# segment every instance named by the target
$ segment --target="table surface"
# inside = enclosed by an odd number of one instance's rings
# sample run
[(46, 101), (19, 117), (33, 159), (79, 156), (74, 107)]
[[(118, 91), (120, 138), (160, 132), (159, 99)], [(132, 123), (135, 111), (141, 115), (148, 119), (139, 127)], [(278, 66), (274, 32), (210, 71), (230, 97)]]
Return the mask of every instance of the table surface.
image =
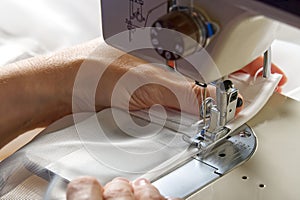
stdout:
[(293, 200), (299, 199), (300, 193), (299, 187), (300, 183), (300, 176), (297, 172), (300, 167), (300, 147), (299, 143), (300, 137), (299, 131), (300, 127), (299, 121), (300, 115), (300, 102), (290, 99), (275, 93), (266, 105), (248, 124), (252, 127), (258, 138), (258, 147), (253, 157), (243, 165), (235, 169), (201, 191), (190, 197), (189, 200), (231, 199), (234, 200), (245, 199), (243, 200), (266, 199), (278, 200), (285, 199)]

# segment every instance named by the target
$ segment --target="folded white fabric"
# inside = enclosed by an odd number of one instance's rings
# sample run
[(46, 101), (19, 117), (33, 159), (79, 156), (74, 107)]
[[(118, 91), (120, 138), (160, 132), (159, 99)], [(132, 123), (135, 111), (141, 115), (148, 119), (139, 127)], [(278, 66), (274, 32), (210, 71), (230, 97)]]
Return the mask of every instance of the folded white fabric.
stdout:
[(0, 61), (0, 66), (2, 66), (8, 63), (15, 62), (19, 60), (28, 58), (36, 55), (45, 53), (47, 52), (38, 42), (31, 38), (13, 36), (0, 29), (0, 56), (1, 54)]
[[(138, 117), (131, 116), (118, 109), (107, 109), (95, 114), (85, 115), (79, 114), (67, 117), (49, 127), (32, 142), (7, 159), (0, 163), (0, 198), (10, 196), (16, 187), (27, 182), (26, 180), (36, 175), (45, 179), (50, 179), (54, 174), (65, 179), (70, 180), (82, 175), (96, 176), (102, 184), (117, 176), (123, 176), (133, 180), (142, 175), (152, 180), (197, 152), (197, 148), (191, 148), (182, 138), (183, 134), (193, 135), (197, 130), (195, 123), (198, 117), (172, 111), (164, 111), (159, 107), (153, 107), (148, 114), (141, 112), (135, 113)], [(255, 81), (253, 77), (242, 74), (238, 74), (231, 78), (240, 90), (245, 99), (245, 109), (227, 126), (233, 130), (249, 120), (262, 108), (272, 94), (282, 75), (274, 74), (268, 79), (257, 77)], [(44, 193), (51, 196), (54, 190), (57, 195), (64, 195), (63, 189), (61, 194), (58, 194), (55, 180), (46, 191), (44, 184), (39, 193)], [(25, 189), (35, 191), (39, 188), (38, 184), (31, 184)], [(70, 122), (75, 119), (75, 124)], [(152, 120), (151, 124), (147, 118)], [(135, 125), (131, 126), (134, 121)]]
[[(245, 123), (246, 123), (260, 111), (267, 102), (277, 87), (282, 75), (278, 74), (273, 74), (268, 78), (264, 78), (261, 76), (256, 76), (254, 77), (244, 73), (237, 73), (230, 76), (230, 78), (234, 83), (235, 87), (239, 89), (240, 92), (244, 99), (244, 108), (234, 119), (225, 126), (230, 129), (230, 133), (236, 129)], [(180, 130), (184, 134), (191, 136), (197, 133), (198, 129), (197, 126), (197, 122), (198, 118), (189, 114), (185, 114), (180, 117), (180, 113), (176, 111), (168, 111), (169, 118), (165, 124), (165, 126), (173, 130)], [(163, 173), (175, 167), (179, 163), (190, 157), (195, 155), (195, 153), (199, 153), (193, 148), (187, 148), (187, 149), (159, 166), (146, 174), (145, 173), (143, 177), (150, 179), (154, 179), (158, 177)], [(159, 118), (161, 115), (159, 111), (151, 111), (152, 118)], [(140, 111), (141, 112), (136, 113), (139, 117), (145, 118), (145, 113)], [(156, 169), (164, 169), (159, 171)]]
[(233, 121), (228, 124), (227, 127), (234, 130), (240, 126), (248, 121), (258, 113), (267, 102), (277, 87), (278, 84), (282, 77), (282, 74), (273, 74), (268, 78), (264, 78), (261, 76), (253, 77), (248, 74), (240, 73), (238, 74), (234, 74), (230, 76), (231, 79), (239, 90), (244, 99), (244, 108)]

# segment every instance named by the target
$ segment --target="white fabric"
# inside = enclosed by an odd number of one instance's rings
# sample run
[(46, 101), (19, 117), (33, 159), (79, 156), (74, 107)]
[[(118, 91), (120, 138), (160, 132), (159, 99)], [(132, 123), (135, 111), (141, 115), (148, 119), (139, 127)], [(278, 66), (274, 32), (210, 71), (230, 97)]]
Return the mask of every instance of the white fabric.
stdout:
[[(195, 116), (181, 115), (173, 111), (166, 114), (170, 117), (168, 118), (164, 128), (157, 123), (163, 120), (156, 120), (148, 126), (148, 121), (140, 118), (134, 118), (134, 121), (141, 126), (146, 128), (138, 132), (125, 124), (128, 122), (128, 115), (124, 112), (117, 109), (107, 109), (95, 115), (83, 114), (74, 118), (78, 123), (75, 125), (69, 125), (72, 121), (72, 116), (67, 117), (61, 121), (51, 126), (47, 129), (32, 142), (23, 148), (0, 164), (0, 196), (4, 195), (9, 196), (13, 188), (17, 187), (25, 181), (36, 175), (45, 178), (49, 172), (53, 172), (66, 179), (69, 180), (81, 175), (90, 175), (98, 177), (102, 184), (117, 176), (123, 176), (134, 179), (140, 176), (144, 176), (152, 180), (156, 178), (170, 168), (174, 167), (184, 160), (196, 153), (198, 149), (192, 148), (182, 139), (182, 133), (191, 135), (195, 134), (196, 128), (194, 124), (197, 119)], [(228, 125), (232, 128), (238, 127), (255, 115), (266, 102), (276, 87), (281, 76), (275, 74), (269, 79), (265, 79), (257, 78), (255, 84), (252, 83), (253, 78), (249, 77), (246, 79), (240, 75), (234, 78), (237, 85), (245, 91), (243, 94), (247, 99), (244, 111), (240, 113), (236, 120)], [(158, 111), (152, 110), (150, 114), (153, 120), (161, 115)], [(116, 121), (123, 126), (122, 130), (117, 124)], [(37, 188), (33, 187), (30, 189), (34, 190)], [(178, 124), (181, 120), (183, 124)], [(50, 190), (47, 194), (51, 194)], [(241, 77), (243, 81), (239, 80)]]
[(24, 1), (20, 0), (0, 0), (0, 7), (0, 66), (10, 62), (30, 57), (39, 54), (43, 54), (84, 42), (101, 36), (100, 15), (100, 0), (94, 0), (28, 0)]
[(239, 90), (244, 99), (244, 108), (238, 115), (235, 120), (228, 124), (227, 127), (234, 130), (240, 126), (248, 121), (258, 113), (267, 102), (273, 93), (277, 86), (282, 76), (283, 75), (277, 74), (273, 74), (268, 78), (266, 79), (260, 76), (258, 77), (253, 77), (246, 74), (241, 73), (237, 74), (231, 75), (231, 79)]

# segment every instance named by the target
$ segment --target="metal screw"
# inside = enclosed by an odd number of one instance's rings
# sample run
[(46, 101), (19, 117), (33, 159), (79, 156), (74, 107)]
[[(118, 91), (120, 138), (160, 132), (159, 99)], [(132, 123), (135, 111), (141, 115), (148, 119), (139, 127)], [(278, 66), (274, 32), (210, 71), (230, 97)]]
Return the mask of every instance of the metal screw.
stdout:
[(250, 137), (251, 135), (251, 133), (247, 131), (242, 131), (239, 133), (240, 137)]

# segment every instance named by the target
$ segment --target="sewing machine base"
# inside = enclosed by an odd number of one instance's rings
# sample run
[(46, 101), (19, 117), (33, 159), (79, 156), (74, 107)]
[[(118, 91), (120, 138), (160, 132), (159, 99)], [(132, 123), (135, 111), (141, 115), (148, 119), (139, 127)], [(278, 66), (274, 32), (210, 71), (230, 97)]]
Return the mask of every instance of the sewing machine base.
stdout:
[(240, 165), (246, 161), (252, 156), (256, 149), (257, 143), (256, 137), (252, 130), (248, 125), (245, 124), (233, 132), (228, 137), (209, 152), (204, 155), (206, 156), (198, 155), (190, 159), (182, 165), (174, 169), (162, 176), (153, 183), (160, 191), (164, 196), (174, 196), (183, 198), (191, 195), (195, 192), (211, 183), (230, 171), (234, 168)]

